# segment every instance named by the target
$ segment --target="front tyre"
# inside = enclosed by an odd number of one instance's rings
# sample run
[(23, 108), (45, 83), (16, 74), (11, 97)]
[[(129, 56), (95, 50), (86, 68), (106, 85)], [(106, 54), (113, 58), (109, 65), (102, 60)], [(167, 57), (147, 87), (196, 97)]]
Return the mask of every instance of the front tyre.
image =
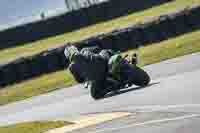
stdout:
[(133, 70), (130, 76), (134, 78), (133, 79), (132, 83), (138, 86), (139, 86), (143, 87), (148, 85), (149, 84), (151, 79), (150, 80), (150, 76), (146, 73), (148, 72), (146, 72), (142, 69), (136, 66), (134, 66)]

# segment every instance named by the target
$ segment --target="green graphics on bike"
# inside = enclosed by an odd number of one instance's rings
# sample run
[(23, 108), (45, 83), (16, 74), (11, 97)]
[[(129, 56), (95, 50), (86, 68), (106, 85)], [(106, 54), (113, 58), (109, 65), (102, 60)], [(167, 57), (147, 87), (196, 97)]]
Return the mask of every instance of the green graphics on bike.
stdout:
[(110, 58), (108, 63), (109, 65), (109, 70), (112, 75), (116, 78), (118, 79), (119, 78), (118, 74), (120, 70), (120, 64), (123, 59), (121, 55), (119, 54), (115, 54), (117, 55), (114, 55)]

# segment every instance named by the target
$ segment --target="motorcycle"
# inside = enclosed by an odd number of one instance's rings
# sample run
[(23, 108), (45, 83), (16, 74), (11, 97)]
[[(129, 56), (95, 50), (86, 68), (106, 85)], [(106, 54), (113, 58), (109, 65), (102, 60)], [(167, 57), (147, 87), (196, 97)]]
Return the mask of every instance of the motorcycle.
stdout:
[[(90, 91), (91, 95), (94, 99), (98, 99), (102, 98), (108, 93), (113, 91), (115, 92), (127, 87), (134, 85), (138, 86), (143, 87), (147, 86), (150, 82), (150, 77), (146, 71), (139, 67), (135, 64), (130, 63), (133, 62), (137, 62), (135, 61), (128, 61), (125, 56), (124, 58), (118, 57), (122, 59), (119, 62), (118, 66), (118, 70), (117, 74), (112, 74), (111, 70), (113, 65), (110, 63), (112, 60), (112, 58), (116, 58), (115, 55), (113, 56), (112, 56), (110, 60), (109, 61), (109, 65), (108, 63), (109, 69), (108, 74), (106, 79), (103, 84), (104, 84), (104, 88), (98, 87), (99, 86), (94, 84), (88, 83), (91, 81), (86, 82), (85, 87), (86, 88), (90, 88)], [(119, 56), (120, 55), (116, 55), (117, 56)], [(91, 87), (88, 86), (91, 85)]]
[[(92, 48), (82, 49), (82, 53), (89, 51), (92, 53), (94, 53), (98, 54), (103, 57), (105, 54), (108, 61), (107, 68), (108, 69), (105, 76), (102, 81), (98, 82), (94, 81), (88, 81), (84, 75), (84, 72), (79, 70), (80, 66), (79, 66), (75, 63), (71, 63), (69, 69), (77, 82), (81, 83), (85, 82), (84, 88), (90, 88), (90, 91), (91, 95), (94, 99), (98, 99), (102, 98), (108, 93), (114, 91), (119, 91), (119, 90), (124, 88), (127, 86), (132, 86), (133, 84), (139, 86), (143, 87), (148, 85), (150, 81), (150, 77), (147, 72), (146, 72), (141, 68), (136, 65), (137, 63), (137, 58), (135, 53), (132, 59), (131, 57), (131, 60), (127, 60), (126, 56), (122, 57), (120, 54), (115, 52), (111, 50), (102, 51), (95, 47)], [(68, 53), (70, 53), (69, 51), (74, 49), (76, 51), (77, 49), (73, 46), (69, 47), (67, 47), (66, 50), (65, 54), (67, 58), (69, 57)], [(103, 56), (101, 54), (104, 52)]]

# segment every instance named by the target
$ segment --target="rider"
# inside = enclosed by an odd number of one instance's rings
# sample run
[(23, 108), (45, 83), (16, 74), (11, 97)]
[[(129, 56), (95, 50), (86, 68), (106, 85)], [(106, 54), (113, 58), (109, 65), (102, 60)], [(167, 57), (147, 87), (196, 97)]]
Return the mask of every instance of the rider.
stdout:
[[(100, 52), (101, 53), (96, 52), (96, 53), (92, 51), (87, 49), (84, 49), (80, 51), (74, 46), (70, 45), (65, 48), (65, 55), (69, 61), (70, 63), (69, 68), (72, 73), (75, 73), (80, 75), (78, 76), (85, 77), (89, 80), (99, 80), (103, 78), (101, 77), (105, 77), (101, 75), (105, 75), (105, 74), (107, 70), (107, 59), (105, 54), (104, 51)], [(81, 83), (85, 81), (82, 80), (79, 80), (77, 81)]]
[(107, 84), (106, 86), (107, 80), (106, 80), (108, 72), (108, 61), (110, 56), (110, 52), (108, 51), (103, 50), (99, 53), (95, 53), (90, 51), (91, 50), (82, 50), (80, 51), (74, 46), (71, 45), (66, 47), (64, 53), (67, 58), (69, 61), (70, 62), (69, 69), (72, 73), (74, 77), (77, 81), (81, 83), (85, 81), (85, 80), (89, 81), (90, 86), (89, 84), (90, 89), (94, 90), (101, 90), (101, 92), (105, 91)]
[[(96, 90), (98, 90), (105, 91), (102, 89), (107, 89), (106, 86), (112, 86), (112, 90), (114, 88), (119, 89), (120, 85), (121, 85), (119, 77), (119, 68), (120, 64), (123, 60), (121, 56), (112, 50), (98, 50), (100, 49), (94, 47), (90, 49), (89, 48), (85, 48), (80, 51), (74, 46), (70, 45), (68, 45), (65, 49), (65, 55), (69, 61), (70, 62), (69, 69), (73, 75), (76, 80), (80, 83), (82, 83), (86, 80), (89, 84), (89, 89), (96, 88)], [(110, 73), (115, 79), (108, 78)]]

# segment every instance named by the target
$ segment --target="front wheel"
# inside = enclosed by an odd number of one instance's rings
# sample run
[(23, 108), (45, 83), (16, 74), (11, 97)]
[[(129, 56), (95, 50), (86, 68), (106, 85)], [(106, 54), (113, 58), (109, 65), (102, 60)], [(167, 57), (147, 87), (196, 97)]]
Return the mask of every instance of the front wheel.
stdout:
[(142, 69), (136, 66), (134, 66), (132, 70), (132, 71), (129, 76), (131, 77), (132, 81), (132, 83), (138, 86), (139, 86), (143, 87), (148, 85), (149, 84), (151, 79), (150, 80), (150, 76), (146, 73), (148, 72), (146, 72)]

